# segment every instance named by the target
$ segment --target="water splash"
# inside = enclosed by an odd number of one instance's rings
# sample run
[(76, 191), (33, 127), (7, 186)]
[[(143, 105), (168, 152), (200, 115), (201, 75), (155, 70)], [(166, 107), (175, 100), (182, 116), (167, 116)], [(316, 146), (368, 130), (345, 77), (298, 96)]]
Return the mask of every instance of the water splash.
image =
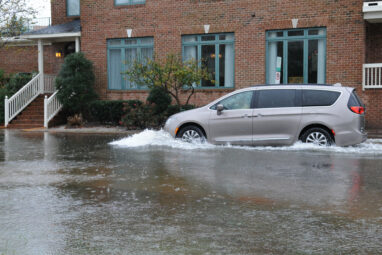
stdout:
[(163, 130), (156, 131), (147, 129), (141, 132), (117, 141), (112, 142), (109, 144), (116, 146), (127, 148), (131, 148), (153, 146), (164, 146), (179, 149), (193, 150), (196, 149), (200, 150), (201, 149), (212, 149), (217, 147), (208, 143), (188, 143), (184, 142), (179, 139), (175, 139), (168, 133)]
[(176, 149), (193, 150), (208, 150), (213, 149), (215, 150), (228, 148), (232, 149), (249, 150), (274, 151), (310, 151), (339, 153), (350, 154), (357, 153), (355, 154), (370, 155), (382, 155), (382, 139), (369, 139), (365, 142), (356, 146), (342, 147), (335, 146), (325, 147), (312, 144), (306, 144), (299, 141), (291, 146), (253, 146), (255, 147), (246, 146), (220, 145), (214, 145), (207, 143), (199, 144), (201, 143), (189, 143), (183, 142), (179, 139), (175, 139), (169, 134), (163, 130), (156, 131), (154, 130), (145, 130), (141, 132), (125, 138), (110, 143), (110, 145), (118, 147), (126, 148), (149, 147), (155, 146), (158, 147), (168, 147)]

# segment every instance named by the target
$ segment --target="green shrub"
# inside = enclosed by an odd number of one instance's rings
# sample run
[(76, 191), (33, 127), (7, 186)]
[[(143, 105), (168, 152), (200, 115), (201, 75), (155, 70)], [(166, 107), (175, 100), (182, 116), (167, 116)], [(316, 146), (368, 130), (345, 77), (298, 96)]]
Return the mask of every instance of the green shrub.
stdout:
[(166, 113), (166, 117), (168, 117), (174, 114), (184, 111), (193, 109), (196, 107), (193, 105), (189, 105), (189, 104), (187, 105), (183, 105), (180, 107), (177, 105), (170, 105), (167, 109)]
[(154, 105), (150, 104), (143, 104), (141, 105), (125, 105), (125, 114), (122, 118), (121, 120), (121, 124), (132, 130), (138, 129), (155, 128), (159, 127), (160, 121), (159, 119), (161, 115), (155, 114), (155, 109)]
[(20, 73), (12, 75), (11, 75), (8, 81), (5, 85), (5, 89), (6, 87), (8, 97), (10, 97), (18, 91), (32, 79), (32, 74), (30, 73)]
[(88, 110), (89, 104), (97, 98), (96, 94), (93, 87), (95, 78), (93, 70), (93, 66), (92, 62), (86, 59), (83, 53), (72, 53), (66, 57), (59, 74), (56, 79), (56, 87), (58, 91), (57, 97), (67, 111), (71, 114), (77, 114), (82, 113), (86, 116)]
[(4, 123), (4, 99), (7, 94), (7, 90), (3, 87), (0, 87), (0, 123)]
[(125, 100), (127, 101), (121, 100), (110, 101), (102, 100), (96, 100), (98, 101), (93, 101), (90, 105), (89, 109), (90, 115), (91, 120), (96, 121), (102, 124), (111, 124), (115, 125), (119, 123), (125, 111), (125, 105), (131, 106), (136, 105), (142, 105), (143, 103), (138, 100)]
[(171, 97), (165, 89), (157, 86), (158, 87), (153, 87), (151, 88), (148, 96), (147, 99), (148, 102), (155, 105), (154, 107), (155, 113), (159, 114), (160, 113), (164, 112), (169, 106), (171, 103)]
[(177, 105), (170, 105), (163, 113), (157, 114), (155, 109), (155, 105), (147, 103), (145, 104), (130, 106), (126, 106), (124, 110), (125, 110), (125, 114), (123, 116), (121, 120), (121, 125), (127, 126), (127, 129), (137, 129), (156, 128), (164, 127), (163, 126), (168, 117), (179, 112), (195, 108), (195, 106), (191, 105), (184, 105), (179, 108)]
[(26, 73), (20, 73), (7, 76), (4, 71), (0, 69), (0, 123), (4, 123), (4, 99), (6, 95), (9, 98), (25, 85), (32, 79), (32, 74)]
[(9, 80), (9, 77), (6, 75), (4, 70), (0, 69), (0, 88), (3, 88)]

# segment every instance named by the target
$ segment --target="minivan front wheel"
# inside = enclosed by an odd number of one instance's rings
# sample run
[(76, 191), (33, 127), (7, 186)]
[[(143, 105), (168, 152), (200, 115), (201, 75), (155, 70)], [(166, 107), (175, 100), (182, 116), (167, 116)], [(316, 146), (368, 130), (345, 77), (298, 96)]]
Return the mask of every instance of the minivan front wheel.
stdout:
[(312, 128), (310, 129), (305, 132), (304, 133), (301, 138), (302, 142), (307, 143), (309, 143), (321, 146), (328, 146), (332, 144), (334, 142), (333, 141), (330, 135), (325, 129), (317, 127), (318, 128)]
[(184, 127), (178, 132), (177, 138), (180, 138), (182, 141), (187, 142), (192, 142), (201, 143), (205, 142), (205, 137), (203, 132), (199, 127), (192, 125)]

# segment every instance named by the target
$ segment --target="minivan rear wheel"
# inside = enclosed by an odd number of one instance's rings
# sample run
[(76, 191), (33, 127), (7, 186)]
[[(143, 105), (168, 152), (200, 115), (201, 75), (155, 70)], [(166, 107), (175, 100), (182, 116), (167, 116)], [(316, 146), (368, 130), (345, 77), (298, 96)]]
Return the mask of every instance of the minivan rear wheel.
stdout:
[(191, 142), (202, 143), (206, 140), (203, 132), (200, 128), (194, 125), (188, 125), (190, 126), (186, 126), (181, 129), (176, 137), (182, 139), (182, 141), (187, 142)]
[(302, 142), (307, 143), (313, 144), (321, 146), (328, 146), (332, 144), (334, 142), (333, 141), (328, 131), (322, 128), (317, 127), (315, 128), (311, 128), (306, 131), (301, 137)]

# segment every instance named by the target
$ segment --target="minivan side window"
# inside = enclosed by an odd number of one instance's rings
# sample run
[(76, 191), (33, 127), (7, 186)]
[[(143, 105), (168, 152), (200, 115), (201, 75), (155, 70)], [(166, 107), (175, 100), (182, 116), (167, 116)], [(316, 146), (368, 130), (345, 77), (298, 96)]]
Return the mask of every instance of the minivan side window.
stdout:
[(216, 106), (219, 104), (223, 105), (225, 110), (230, 110), (247, 109), (251, 109), (251, 105), (253, 93), (253, 91), (248, 91), (236, 94), (235, 94), (222, 100), (209, 109), (216, 110)]
[(334, 104), (339, 97), (341, 93), (339, 92), (334, 91), (316, 90), (303, 90), (302, 93), (302, 104), (304, 107), (317, 106), (330, 106)]
[(256, 108), (275, 108), (292, 107), (296, 107), (296, 90), (292, 89), (274, 89), (270, 90), (259, 90), (255, 93), (257, 93)]

